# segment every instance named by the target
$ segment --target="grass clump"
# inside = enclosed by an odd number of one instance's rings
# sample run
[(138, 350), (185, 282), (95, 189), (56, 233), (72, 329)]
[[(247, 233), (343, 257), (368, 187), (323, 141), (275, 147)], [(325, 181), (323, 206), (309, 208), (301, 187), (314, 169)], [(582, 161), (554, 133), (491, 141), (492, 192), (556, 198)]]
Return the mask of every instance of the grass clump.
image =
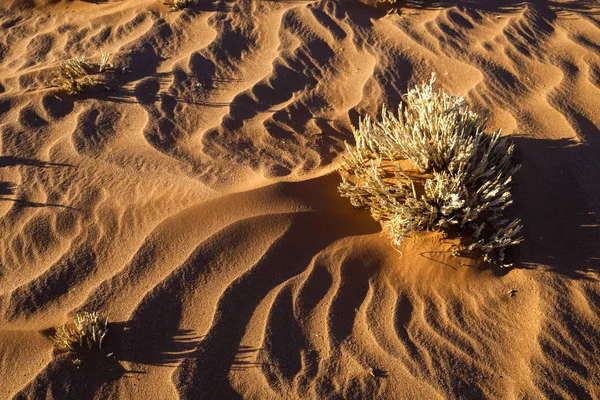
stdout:
[(415, 231), (440, 231), (456, 233), (461, 239), (461, 243), (453, 248), (453, 256), (466, 252), (480, 252), (486, 262), (492, 262), (491, 253), (495, 252), (501, 265), (505, 267), (505, 249), (522, 241), (518, 234), (522, 227), (519, 219), (509, 220), (504, 216), (505, 209), (513, 203), (510, 191), (512, 178), (520, 166), (512, 162), (514, 145), (501, 136), (501, 131), (486, 133), (486, 119), (472, 111), (463, 98), (435, 88), (435, 74), (431, 81), (415, 87), (404, 96), (405, 104), (401, 104), (397, 115), (383, 108), (380, 121), (373, 122), (368, 116), (360, 121), (358, 129), (353, 130), (356, 145), (347, 145), (348, 155), (342, 158), (340, 193), (349, 198), (354, 207), (367, 207), (375, 220), (382, 221), (386, 232), (395, 245), (399, 245), (404, 237)]
[(182, 10), (189, 7), (189, 6), (196, 5), (200, 2), (197, 0), (169, 0), (162, 3), (165, 5), (171, 6), (170, 7), (169, 11), (177, 11)]
[(85, 91), (86, 88), (94, 86), (98, 83), (96, 80), (88, 76), (90, 68), (93, 66), (83, 58), (79, 58), (71, 60), (60, 62), (60, 69), (55, 72), (54, 84), (69, 95), (73, 96), (78, 95)]
[(111, 60), (111, 54), (101, 50), (100, 60), (98, 64), (97, 63), (98, 71), (98, 72), (103, 73), (110, 69), (114, 70), (115, 66), (115, 65)]
[(102, 347), (102, 343), (108, 331), (108, 318), (99, 312), (82, 312), (77, 314), (72, 324), (64, 325), (56, 329), (55, 333), (51, 338), (55, 346), (59, 351), (80, 354), (93, 350), (100, 350)]
[(60, 67), (54, 74), (54, 79), (53, 83), (61, 90), (72, 96), (78, 95), (84, 92), (87, 88), (95, 86), (99, 83), (92, 75), (106, 72), (109, 68), (114, 68), (114, 64), (110, 60), (110, 55), (102, 50), (99, 63), (92, 63), (82, 56), (74, 59), (61, 62)]

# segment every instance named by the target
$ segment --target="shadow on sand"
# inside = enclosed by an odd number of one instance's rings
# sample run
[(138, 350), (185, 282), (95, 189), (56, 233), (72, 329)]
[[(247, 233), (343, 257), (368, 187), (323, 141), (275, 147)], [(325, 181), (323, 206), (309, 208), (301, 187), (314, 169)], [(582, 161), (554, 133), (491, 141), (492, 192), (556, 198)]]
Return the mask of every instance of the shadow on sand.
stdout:
[[(36, 208), (45, 207), (55, 207), (76, 210), (76, 208), (60, 204), (35, 202), (17, 198), (3, 197), (6, 196), (12, 196), (17, 194), (17, 185), (11, 182), (0, 182), (0, 201), (8, 201), (13, 202), (16, 207), (32, 207)], [(11, 156), (0, 156), (0, 168), (5, 167), (11, 167), (26, 166), (42, 168), (53, 167), (73, 167), (73, 165), (67, 164), (49, 162), (26, 158)]]
[(524, 267), (533, 264), (549, 266), (552, 270), (574, 277), (584, 277), (583, 273), (593, 271), (600, 272), (600, 188), (600, 132), (596, 128), (586, 143), (576, 143), (570, 140), (544, 140), (524, 138), (514, 138), (521, 159), (522, 169), (517, 175), (514, 193), (515, 204), (514, 211), (523, 221), (523, 233), (525, 240), (519, 247), (519, 258)]
[(588, 0), (555, 1), (551, 0), (493, 0), (489, 1), (471, 0), (438, 0), (434, 1), (424, 0), (398, 0), (394, 5), (382, 5), (381, 8), (418, 9), (431, 10), (452, 8), (489, 13), (508, 13), (517, 12), (526, 8), (537, 10), (543, 15), (551, 15), (558, 14), (575, 13), (597, 15), (600, 13), (600, 7), (597, 1)]

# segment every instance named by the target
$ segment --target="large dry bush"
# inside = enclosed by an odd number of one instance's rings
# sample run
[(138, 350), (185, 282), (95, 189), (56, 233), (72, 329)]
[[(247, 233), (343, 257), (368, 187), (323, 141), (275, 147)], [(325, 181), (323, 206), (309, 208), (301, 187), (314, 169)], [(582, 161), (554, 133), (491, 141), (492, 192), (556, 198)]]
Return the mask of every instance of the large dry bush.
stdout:
[(380, 121), (372, 121), (368, 116), (361, 120), (358, 129), (354, 129), (355, 146), (347, 145), (348, 154), (343, 158), (339, 191), (357, 207), (367, 207), (375, 220), (383, 221), (385, 231), (396, 246), (412, 231), (445, 231), (459, 234), (462, 240), (453, 250), (454, 255), (464, 252), (481, 252), (485, 261), (492, 262), (491, 252), (495, 252), (501, 265), (505, 266), (505, 248), (523, 241), (518, 234), (521, 228), (519, 219), (506, 219), (505, 210), (513, 202), (510, 191), (512, 178), (520, 166), (512, 162), (513, 144), (501, 136), (501, 131), (486, 133), (486, 119), (470, 110), (463, 98), (435, 89), (435, 74), (429, 83), (414, 87), (404, 96), (405, 104), (401, 104), (397, 115), (383, 108)]

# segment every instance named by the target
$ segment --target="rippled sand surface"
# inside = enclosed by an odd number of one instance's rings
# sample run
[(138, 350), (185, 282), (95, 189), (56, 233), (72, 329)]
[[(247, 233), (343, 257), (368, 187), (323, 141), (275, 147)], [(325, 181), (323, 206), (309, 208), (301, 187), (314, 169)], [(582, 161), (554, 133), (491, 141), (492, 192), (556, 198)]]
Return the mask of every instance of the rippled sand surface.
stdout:
[[(600, 7), (593, 1), (403, 1), (397, 14), (352, 1), (206, 1), (178, 13), (154, 0), (92, 1), (2, 0), (0, 14), (0, 398), (37, 399), (230, 399), (265, 399), (600, 398)], [(525, 241), (512, 256), (517, 268), (501, 271), (473, 265), (475, 261), (451, 257), (439, 234), (415, 235), (397, 252), (381, 234), (381, 227), (338, 195), (336, 169), (359, 115), (376, 115), (383, 104), (396, 108), (407, 88), (428, 79), (434, 71), (445, 90), (465, 96), (477, 111), (489, 113), (491, 130), (499, 128), (516, 143), (518, 161), (523, 165), (514, 187), (515, 206), (511, 212), (523, 219)], [(66, 323), (80, 310), (105, 310), (111, 322), (105, 347), (114, 355), (76, 367), (64, 357), (54, 356), (48, 329)], [(101, 84), (74, 98), (47, 87), (60, 61), (83, 55), (97, 61), (101, 49), (113, 54), (117, 69), (102, 75)]]

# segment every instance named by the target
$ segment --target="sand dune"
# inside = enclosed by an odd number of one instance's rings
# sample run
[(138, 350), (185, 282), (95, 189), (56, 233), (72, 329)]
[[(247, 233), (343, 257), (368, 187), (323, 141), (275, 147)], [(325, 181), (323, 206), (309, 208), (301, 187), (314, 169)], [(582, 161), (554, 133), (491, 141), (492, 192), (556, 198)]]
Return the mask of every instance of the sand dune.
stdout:
[[(600, 398), (600, 367), (600, 7), (595, 2), (574, 0), (402, 1), (397, 14), (352, 1), (202, 1), (195, 7), (176, 13), (154, 0), (120, 1), (11, 0), (0, 4), (0, 398), (270, 399), (549, 398)], [(489, 113), (491, 129), (500, 128), (515, 141), (522, 169), (517, 176), (513, 214), (523, 218), (525, 242), (510, 256), (517, 266), (509, 270), (490, 269), (476, 260), (452, 257), (438, 233), (414, 235), (397, 252), (381, 234), (381, 226), (337, 194), (337, 168), (352, 126), (362, 114), (376, 115), (383, 104), (396, 108), (407, 88), (428, 78), (433, 71), (444, 89), (465, 96), (477, 111)], [(111, 322), (105, 348), (113, 355), (89, 360), (77, 369), (65, 355), (54, 355), (49, 330), (68, 321), (79, 310), (105, 310)], [(74, 98), (48, 87), (60, 61), (83, 55), (97, 61), (101, 49), (114, 54), (115, 70), (102, 75), (100, 84)]]

